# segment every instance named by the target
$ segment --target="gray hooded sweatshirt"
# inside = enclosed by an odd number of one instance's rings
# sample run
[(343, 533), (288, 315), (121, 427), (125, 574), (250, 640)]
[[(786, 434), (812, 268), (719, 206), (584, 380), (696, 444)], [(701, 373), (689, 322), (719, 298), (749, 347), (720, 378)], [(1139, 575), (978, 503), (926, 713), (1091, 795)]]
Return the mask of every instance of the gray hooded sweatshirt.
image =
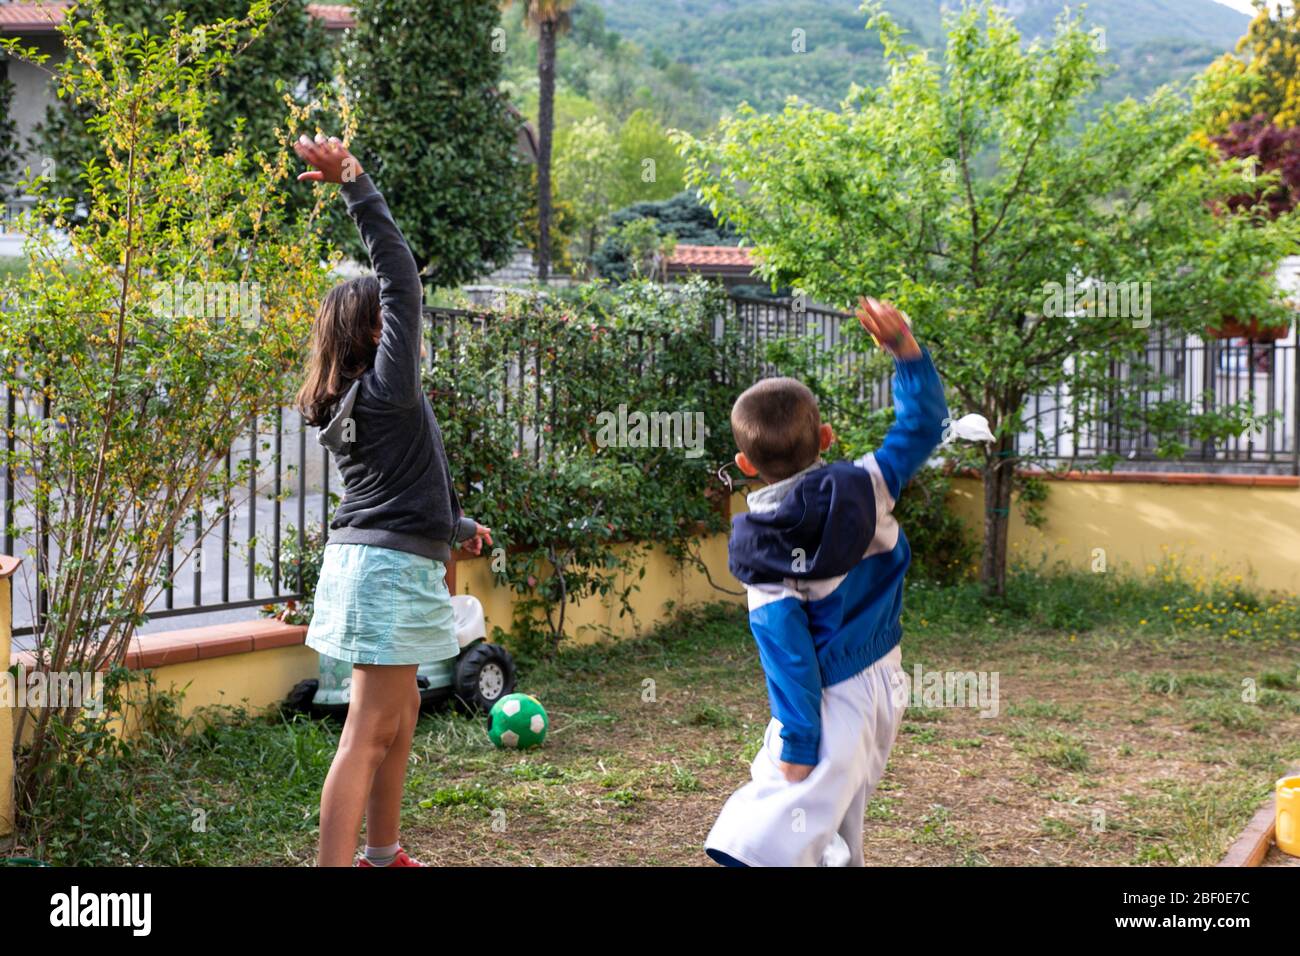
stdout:
[(368, 175), (341, 186), (348, 211), (356, 224), (380, 283), (380, 306), (383, 326), (374, 364), (353, 383), (333, 411), (331, 421), (321, 430), (318, 441), (332, 452), (344, 482), (345, 492), (331, 523), (330, 543), (374, 545), (447, 562), (454, 544), (473, 536), (476, 524), (461, 514), (438, 424), (420, 379), (423, 292), (415, 261), (384, 200)]

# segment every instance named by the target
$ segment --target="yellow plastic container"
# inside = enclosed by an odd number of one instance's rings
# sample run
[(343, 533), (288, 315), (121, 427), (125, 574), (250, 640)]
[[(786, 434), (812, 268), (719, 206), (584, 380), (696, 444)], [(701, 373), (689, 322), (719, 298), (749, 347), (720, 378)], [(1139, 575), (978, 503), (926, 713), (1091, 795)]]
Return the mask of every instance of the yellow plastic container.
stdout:
[(1279, 779), (1276, 785), (1276, 817), (1275, 838), (1278, 848), (1291, 855), (1300, 857), (1300, 774)]

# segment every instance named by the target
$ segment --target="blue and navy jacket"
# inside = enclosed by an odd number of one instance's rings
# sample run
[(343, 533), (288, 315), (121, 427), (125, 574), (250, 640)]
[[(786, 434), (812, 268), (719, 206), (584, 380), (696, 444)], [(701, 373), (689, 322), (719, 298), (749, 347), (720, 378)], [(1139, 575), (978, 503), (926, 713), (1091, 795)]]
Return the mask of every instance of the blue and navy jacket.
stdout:
[(783, 761), (815, 766), (820, 745), (822, 689), (854, 676), (890, 652), (900, 642), (903, 579), (910, 562), (910, 547), (891, 511), (900, 491), (940, 443), (948, 414), (943, 386), (927, 351), (914, 360), (897, 362), (894, 382), (895, 422), (878, 450), (854, 462), (818, 462), (802, 472), (748, 495), (748, 512), (734, 517), (729, 547), (730, 570), (747, 588), (750, 622), (766, 677), (772, 714), (781, 724)]

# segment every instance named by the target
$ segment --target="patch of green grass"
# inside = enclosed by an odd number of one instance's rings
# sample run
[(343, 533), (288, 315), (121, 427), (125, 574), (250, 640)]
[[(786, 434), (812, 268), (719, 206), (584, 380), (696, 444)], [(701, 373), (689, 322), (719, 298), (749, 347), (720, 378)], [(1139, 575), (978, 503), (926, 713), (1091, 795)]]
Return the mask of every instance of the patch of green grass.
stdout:
[(702, 703), (691, 706), (687, 714), (687, 721), (691, 726), (719, 728), (733, 726), (737, 721), (731, 711), (725, 707), (709, 703)]
[(1283, 711), (1291, 713), (1300, 713), (1300, 696), (1272, 689), (1264, 688), (1258, 691), (1256, 703), (1262, 708)]
[(1221, 689), (1228, 683), (1223, 676), (1210, 674), (1182, 673), (1171, 671), (1162, 671), (1149, 674), (1143, 678), (1146, 693), (1171, 697), (1184, 697), (1197, 690), (1212, 690)]
[(517, 780), (555, 782), (563, 781), (569, 774), (567, 770), (555, 766), (550, 763), (533, 763), (525, 760), (506, 768), (505, 772)]
[(1260, 687), (1269, 689), (1289, 691), (1300, 689), (1300, 673), (1286, 672), (1270, 670), (1262, 673), (1259, 681)]
[(695, 793), (703, 791), (703, 787), (697, 775), (678, 763), (674, 762), (670, 764), (659, 764), (654, 769), (654, 775), (663, 778), (668, 789), (677, 793)]
[(448, 787), (441, 787), (436, 789), (426, 797), (420, 800), (418, 804), (422, 809), (461, 807), (467, 807), (491, 810), (502, 805), (505, 799), (500, 791), (476, 785), (462, 786), (458, 784)]
[[(91, 727), (74, 733), (74, 740), (86, 734), (96, 739), (92, 755), (58, 765), (48, 788), (37, 795), (34, 818), (42, 822), (41, 832), (22, 834), (28, 854), (58, 865), (257, 865), (268, 862), (300, 864), (314, 860), (320, 790), (338, 742), (336, 725), (302, 718), (260, 718), (235, 707), (205, 709), (201, 721), (183, 720), (146, 729), (142, 736), (128, 742), (113, 740)], [(180, 710), (177, 695), (157, 693), (153, 703), (174, 714)]]
[(1269, 782), (1250, 775), (1230, 775), (1208, 782), (1154, 781), (1151, 786), (1152, 794), (1138, 804), (1134, 811), (1147, 819), (1147, 826), (1140, 836), (1133, 862), (1143, 865), (1156, 863), (1184, 865), (1206, 865), (1216, 863), (1269, 791)]
[(1078, 827), (1069, 821), (1056, 817), (1046, 817), (1040, 823), (1041, 831), (1046, 835), (1060, 839), (1070, 840), (1078, 836)]
[[(1214, 578), (1170, 558), (1135, 575), (1120, 567), (1100, 574), (1075, 569), (1063, 562), (1014, 562), (1009, 570), (1006, 598), (991, 599), (976, 581), (943, 587), (909, 579), (907, 627), (928, 635), (961, 634), (980, 643), (995, 643), (1008, 634), (1052, 632), (1073, 636), (1119, 630), (1177, 641), (1193, 634), (1221, 636), (1240, 641), (1285, 642), (1300, 630), (1300, 600), (1293, 595), (1258, 593), (1236, 578)], [(1063, 655), (1068, 646), (1057, 643), (1055, 650)]]
[(919, 825), (913, 832), (912, 841), (922, 846), (942, 846), (957, 847), (961, 841), (960, 833), (950, 824), (951, 812), (946, 806), (934, 805), (922, 817)]
[(915, 743), (922, 744), (934, 743), (940, 739), (939, 728), (923, 726), (916, 724), (904, 722), (901, 729), (902, 733), (908, 735)]
[(885, 822), (897, 819), (899, 802), (898, 798), (880, 794), (878, 791), (867, 804), (866, 819), (875, 822)]
[(1192, 729), (1197, 732), (1207, 732), (1217, 726), (1232, 731), (1253, 733), (1262, 730), (1267, 720), (1257, 706), (1221, 696), (1189, 700), (1184, 707), (1188, 715), (1193, 720)]
[(1086, 772), (1091, 766), (1091, 758), (1083, 746), (1071, 743), (1061, 743), (1042, 754), (1042, 759), (1051, 766), (1074, 773)]
[(1082, 719), (1082, 709), (1075, 705), (1065, 705), (1058, 702), (1027, 699), (1009, 705), (1006, 709), (1007, 716), (1028, 718), (1035, 720), (1054, 720), (1069, 723), (1076, 723)]

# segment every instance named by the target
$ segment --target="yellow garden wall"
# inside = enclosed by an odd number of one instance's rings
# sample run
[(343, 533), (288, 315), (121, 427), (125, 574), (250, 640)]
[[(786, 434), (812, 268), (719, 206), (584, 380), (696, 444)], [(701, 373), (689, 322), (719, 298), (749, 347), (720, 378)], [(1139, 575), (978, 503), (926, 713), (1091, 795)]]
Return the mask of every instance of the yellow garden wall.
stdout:
[[(183, 692), (181, 713), (191, 715), (199, 708), (225, 705), (245, 708), (258, 714), (280, 703), (297, 682), (317, 674), (317, 654), (303, 645), (298, 645), (161, 666), (152, 668), (155, 690), (173, 693)], [(144, 700), (145, 686), (139, 681), (133, 683), (128, 699), (137, 704)], [(138, 708), (130, 711), (124, 730), (129, 734), (135, 731), (139, 717)]]
[[(1042, 530), (1027, 527), (1013, 504), (1009, 555), (1014, 558), (1061, 560), (1081, 569), (1091, 569), (1096, 549), (1104, 549), (1107, 570), (1127, 569), (1142, 575), (1168, 557), (1208, 574), (1241, 575), (1257, 588), (1300, 593), (1300, 487), (1191, 482), (1191, 476), (1178, 476), (1178, 484), (1152, 477), (1145, 481), (1049, 480), (1049, 494), (1043, 508), (1047, 521)], [(977, 478), (957, 478), (951, 500), (955, 512), (982, 538), (983, 516), (982, 485)]]
[[(621, 603), (615, 598), (591, 598), (570, 606), (566, 612), (565, 632), (569, 639), (579, 643), (589, 643), (609, 634), (619, 637), (637, 636), (668, 617), (670, 605), (677, 607), (723, 600), (743, 600), (742, 596), (727, 594), (712, 587), (706, 576), (692, 565), (679, 565), (666, 555), (662, 549), (654, 549), (644, 562), (645, 577), (638, 579), (635, 570), (621, 576), (620, 587), (633, 583), (640, 588), (628, 598), (635, 614), (620, 618)], [(489, 631), (496, 625), (509, 631), (513, 618), (512, 591), (495, 584), (488, 558), (457, 562), (455, 577), (456, 594), (472, 594), (483, 603)], [(735, 591), (742, 590), (727, 571), (727, 535), (711, 535), (700, 543), (699, 554), (717, 585)]]

